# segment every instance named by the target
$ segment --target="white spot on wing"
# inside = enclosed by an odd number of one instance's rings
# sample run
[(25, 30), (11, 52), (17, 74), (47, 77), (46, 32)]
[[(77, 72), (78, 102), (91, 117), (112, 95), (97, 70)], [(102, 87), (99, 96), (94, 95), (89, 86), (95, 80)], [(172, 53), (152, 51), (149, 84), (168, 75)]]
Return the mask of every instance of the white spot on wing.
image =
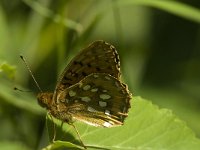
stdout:
[(91, 92), (97, 92), (98, 90), (98, 88), (95, 88), (91, 89)]
[(89, 90), (91, 86), (89, 85), (85, 85), (83, 88), (83, 90), (87, 91), (88, 90)]
[(91, 112), (96, 112), (96, 110), (94, 108), (90, 107), (88, 107), (87, 110)]
[(116, 81), (115, 84), (118, 88), (118, 90), (121, 90), (122, 88), (120, 84)]
[(110, 80), (110, 77), (106, 76), (105, 75), (105, 79)]
[(69, 103), (69, 99), (65, 99), (65, 102), (68, 103)]
[(115, 82), (115, 84), (118, 88), (119, 86), (118, 82)]
[(112, 124), (108, 122), (104, 122), (103, 126), (106, 127), (111, 127), (112, 125)]
[(110, 98), (111, 98), (111, 96), (107, 94), (100, 94), (100, 98), (104, 100), (106, 100)]
[(72, 97), (76, 95), (76, 92), (75, 92), (71, 90), (69, 92), (69, 96)]
[(99, 101), (99, 105), (102, 107), (106, 107), (107, 106), (107, 102), (101, 101)]
[(87, 97), (81, 97), (81, 100), (85, 102), (88, 102), (92, 99), (90, 98), (86, 96)]
[(110, 116), (110, 111), (109, 110), (105, 110), (105, 114), (109, 116)]
[(98, 78), (99, 76), (95, 74), (94, 75), (93, 74), (94, 78)]
[(57, 103), (58, 102), (59, 103), (60, 102), (64, 103), (65, 101), (65, 99), (58, 99)]
[(79, 84), (79, 88), (81, 88), (83, 84), (81, 81)]

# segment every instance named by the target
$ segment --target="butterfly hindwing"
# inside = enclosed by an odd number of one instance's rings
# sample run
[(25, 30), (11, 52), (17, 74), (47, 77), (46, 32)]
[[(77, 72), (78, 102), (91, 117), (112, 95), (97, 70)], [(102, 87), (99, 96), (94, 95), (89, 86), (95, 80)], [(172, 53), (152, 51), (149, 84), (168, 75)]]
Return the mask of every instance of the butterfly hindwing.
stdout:
[(130, 107), (130, 94), (126, 86), (113, 76), (107, 74), (101, 73), (95, 73), (89, 75), (77, 83), (70, 87), (66, 89), (58, 95), (57, 101), (65, 103), (63, 104), (70, 107), (66, 108), (64, 113), (70, 114), (72, 118), (77, 120), (82, 121), (91, 125), (98, 126), (112, 127), (113, 126), (122, 125), (124, 120), (127, 116), (128, 110)]

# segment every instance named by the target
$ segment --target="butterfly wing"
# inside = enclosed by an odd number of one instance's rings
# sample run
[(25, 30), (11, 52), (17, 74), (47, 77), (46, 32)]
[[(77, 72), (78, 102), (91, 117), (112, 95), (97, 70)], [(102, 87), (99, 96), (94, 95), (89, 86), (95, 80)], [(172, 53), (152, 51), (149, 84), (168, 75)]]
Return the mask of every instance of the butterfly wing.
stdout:
[(64, 70), (59, 79), (54, 92), (54, 99), (56, 98), (57, 94), (67, 88), (76, 83), (77, 83), (85, 77), (92, 73), (105, 73), (109, 74), (118, 79), (120, 78), (120, 64), (119, 57), (115, 48), (111, 45), (103, 41), (95, 41), (86, 48), (81, 51), (76, 57), (74, 57)]
[[(95, 73), (89, 75), (83, 79), (81, 81), (66, 89), (58, 95), (57, 100), (61, 105), (65, 105), (67, 107), (60, 112), (64, 113), (61, 116), (65, 114), (71, 115), (71, 118), (81, 121), (94, 126), (112, 127), (122, 125), (124, 120), (127, 116), (128, 110), (130, 107), (130, 103), (131, 95), (126, 85), (122, 83), (114, 77), (110, 75), (102, 73)], [(71, 120), (66, 120), (69, 122)]]

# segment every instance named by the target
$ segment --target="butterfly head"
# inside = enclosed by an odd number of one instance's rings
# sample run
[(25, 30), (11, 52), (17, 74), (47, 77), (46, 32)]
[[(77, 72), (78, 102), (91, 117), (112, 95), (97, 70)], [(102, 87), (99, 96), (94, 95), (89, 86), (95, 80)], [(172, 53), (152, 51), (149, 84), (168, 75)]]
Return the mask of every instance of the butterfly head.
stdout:
[(37, 98), (39, 105), (45, 108), (49, 108), (51, 105), (52, 100), (53, 96), (53, 93), (47, 92), (44, 93), (42, 92), (38, 94), (37, 97)]

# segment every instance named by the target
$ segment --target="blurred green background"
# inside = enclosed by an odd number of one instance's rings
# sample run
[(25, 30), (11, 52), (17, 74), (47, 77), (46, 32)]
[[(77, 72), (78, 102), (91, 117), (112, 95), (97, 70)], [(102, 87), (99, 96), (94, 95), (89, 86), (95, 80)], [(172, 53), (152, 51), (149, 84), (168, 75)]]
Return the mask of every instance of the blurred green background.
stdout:
[[(13, 148), (22, 147), (25, 149), (37, 149), (43, 143), (46, 138), (45, 117), (45, 111), (37, 103), (36, 97), (38, 90), (28, 72), (23, 62), (20, 60), (19, 55), (23, 55), (27, 60), (39, 84), (44, 91), (53, 91), (58, 77), (71, 58), (90, 43), (96, 40), (102, 39), (114, 45), (118, 51), (121, 59), (121, 64), (123, 79), (128, 85), (133, 94), (150, 100), (161, 108), (166, 108), (170, 109), (190, 127), (195, 133), (197, 137), (200, 137), (200, 42), (200, 32), (199, 28), (200, 18), (200, 4), (198, 0), (154, 0), (150, 1), (146, 0), (129, 0), (125, 1), (121, 0), (104, 0), (100, 1), (96, 0), (61, 0), (57, 1), (49, 0), (16, 0), (10, 1), (4, 0), (0, 0), (0, 121), (0, 145), (6, 147), (12, 142)], [(34, 92), (26, 92), (14, 91), (12, 87), (17, 87), (24, 90), (30, 90)]]

